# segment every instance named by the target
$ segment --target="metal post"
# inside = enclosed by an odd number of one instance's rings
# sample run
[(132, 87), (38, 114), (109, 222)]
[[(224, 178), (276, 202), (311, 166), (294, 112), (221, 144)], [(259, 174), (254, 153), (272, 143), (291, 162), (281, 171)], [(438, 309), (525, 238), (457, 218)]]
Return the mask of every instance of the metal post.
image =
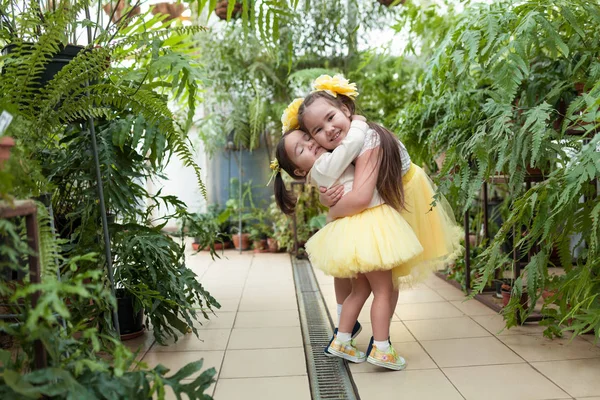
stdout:
[(464, 215), (464, 220), (465, 242), (465, 281), (466, 289), (467, 293), (470, 293), (470, 274), (471, 270), (470, 259), (470, 253), (469, 230), (469, 211), (467, 210)]
[(239, 173), (239, 205), (238, 209), (239, 213), (239, 252), (241, 255), (242, 251), (242, 213), (243, 197), (242, 174), (243, 171), (242, 166), (242, 146), (240, 143), (240, 147), (239, 152), (240, 152)]
[[(88, 125), (90, 130), (93, 158), (94, 161), (99, 199), (99, 204), (102, 224), (105, 252), (107, 271), (111, 289), (112, 295), (115, 296), (115, 291), (112, 264), (112, 258), (110, 244), (110, 238), (108, 229), (108, 225), (101, 173), (100, 168), (97, 146), (94, 122), (92, 118), (88, 118)], [(112, 310), (113, 323), (118, 336), (120, 336), (120, 329), (118, 317), (118, 311), (116, 308)]]

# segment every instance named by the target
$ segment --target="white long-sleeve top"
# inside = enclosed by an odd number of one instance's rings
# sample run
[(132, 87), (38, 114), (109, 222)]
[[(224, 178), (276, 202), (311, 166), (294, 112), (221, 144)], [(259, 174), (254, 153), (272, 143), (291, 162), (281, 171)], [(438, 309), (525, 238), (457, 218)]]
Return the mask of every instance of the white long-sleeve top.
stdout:
[(324, 186), (328, 188), (341, 183), (344, 187), (344, 195), (352, 190), (352, 185), (354, 178), (354, 168), (352, 162), (358, 155), (362, 149), (365, 142), (365, 136), (370, 127), (366, 122), (358, 120), (353, 120), (351, 124), (350, 128), (344, 140), (333, 151), (324, 153), (318, 158), (310, 171), (309, 182), (317, 187)]
[[(375, 148), (380, 145), (380, 140), (379, 136), (375, 130), (369, 128), (366, 122), (356, 120), (351, 122), (351, 127), (346, 137), (339, 146), (332, 151), (325, 153), (318, 158), (310, 172), (309, 182), (317, 187), (324, 186), (328, 188), (341, 183), (344, 187), (344, 196), (352, 190), (354, 178), (355, 169), (352, 163), (356, 158), (367, 151)], [(410, 168), (411, 164), (411, 159), (405, 147), (402, 142), (398, 141), (402, 165), (402, 175), (404, 176)], [(370, 202), (368, 208), (375, 207), (384, 203), (376, 189)]]

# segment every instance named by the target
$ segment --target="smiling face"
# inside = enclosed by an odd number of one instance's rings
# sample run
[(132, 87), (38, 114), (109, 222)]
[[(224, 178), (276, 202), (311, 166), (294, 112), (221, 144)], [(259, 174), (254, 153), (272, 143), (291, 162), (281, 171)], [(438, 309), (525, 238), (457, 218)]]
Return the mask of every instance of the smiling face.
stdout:
[(318, 98), (304, 109), (303, 117), (303, 123), (309, 133), (315, 140), (318, 144), (328, 150), (332, 150), (338, 146), (346, 136), (350, 128), (351, 121), (350, 119), (351, 115), (349, 110), (344, 105), (341, 109), (336, 107), (324, 98)]
[(284, 142), (286, 154), (292, 162), (297, 168), (294, 172), (296, 175), (305, 176), (312, 167), (317, 159), (327, 150), (316, 143), (314, 139), (307, 133), (299, 130), (296, 130), (287, 135)]

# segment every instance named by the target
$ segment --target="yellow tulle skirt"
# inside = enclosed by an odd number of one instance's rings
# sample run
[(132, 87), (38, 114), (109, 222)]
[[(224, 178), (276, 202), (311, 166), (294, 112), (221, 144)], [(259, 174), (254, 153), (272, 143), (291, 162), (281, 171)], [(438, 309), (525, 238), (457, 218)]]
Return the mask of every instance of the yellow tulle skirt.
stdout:
[(403, 178), (405, 210), (399, 212), (385, 204), (368, 209), (358, 214), (338, 219), (326, 225), (308, 240), (305, 247), (312, 264), (329, 275), (339, 278), (354, 278), (358, 274), (381, 270), (392, 270), (392, 278), (395, 286), (411, 286), (424, 280), (434, 271), (443, 269), (449, 263), (462, 254), (463, 248), (460, 240), (465, 236), (462, 228), (457, 224), (452, 210), (446, 199), (442, 196), (432, 205), (436, 189), (430, 178), (419, 166), (412, 164), (410, 169)]
[(464, 238), (464, 231), (456, 222), (453, 211), (446, 199), (442, 196), (432, 205), (436, 189), (434, 184), (424, 170), (413, 163), (410, 169), (403, 178), (405, 209), (401, 213), (414, 232), (424, 250), (404, 265), (404, 276), (409, 277), (405, 282), (414, 284), (422, 281), (434, 271), (443, 269), (463, 253), (463, 247), (460, 240)]
[(413, 259), (423, 252), (423, 248), (413, 230), (399, 212), (388, 205), (384, 204), (366, 210), (358, 214), (338, 219), (329, 223), (308, 240), (305, 247), (313, 266), (320, 269), (329, 275), (340, 278), (355, 278), (357, 274), (383, 270), (392, 270), (392, 274), (395, 285), (399, 284), (399, 279), (411, 273), (405, 266)]

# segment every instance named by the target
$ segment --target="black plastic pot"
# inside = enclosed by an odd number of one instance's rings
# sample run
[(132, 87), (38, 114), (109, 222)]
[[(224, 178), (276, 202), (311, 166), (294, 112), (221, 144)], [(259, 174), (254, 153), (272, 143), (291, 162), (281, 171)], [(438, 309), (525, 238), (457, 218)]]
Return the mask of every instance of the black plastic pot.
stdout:
[[(71, 61), (72, 61), (79, 52), (85, 48), (81, 46), (72, 45), (68, 45), (60, 49), (46, 65), (46, 67), (39, 79), (39, 87), (43, 87), (65, 66)], [(13, 44), (9, 44), (2, 49), (2, 55), (7, 55), (14, 51), (17, 46)]]
[(139, 309), (136, 313), (134, 305), (134, 299), (125, 289), (117, 289), (116, 293), (118, 308), (118, 315), (121, 337), (124, 340), (138, 336), (142, 334), (144, 330), (143, 319), (143, 309)]

